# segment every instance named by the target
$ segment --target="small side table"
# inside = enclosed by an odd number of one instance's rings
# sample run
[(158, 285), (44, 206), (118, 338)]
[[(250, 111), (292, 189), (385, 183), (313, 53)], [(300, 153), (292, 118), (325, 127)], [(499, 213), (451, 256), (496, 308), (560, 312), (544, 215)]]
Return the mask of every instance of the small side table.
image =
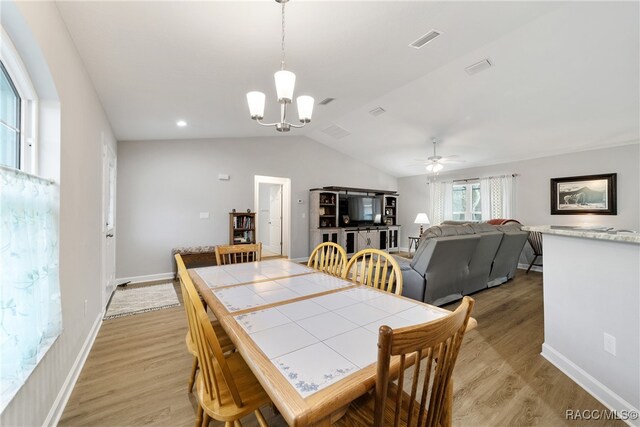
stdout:
[(408, 237), (409, 241), (409, 245), (408, 250), (409, 255), (411, 255), (411, 248), (414, 247), (414, 250), (417, 251), (419, 244), (420, 237)]

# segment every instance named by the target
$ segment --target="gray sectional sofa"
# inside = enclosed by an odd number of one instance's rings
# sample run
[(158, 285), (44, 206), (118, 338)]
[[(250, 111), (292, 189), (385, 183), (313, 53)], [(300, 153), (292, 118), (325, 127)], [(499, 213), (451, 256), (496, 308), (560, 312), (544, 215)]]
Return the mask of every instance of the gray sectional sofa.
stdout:
[(502, 284), (514, 276), (520, 254), (527, 240), (528, 232), (521, 230), (521, 225), (515, 224), (496, 226), (484, 223), (469, 223), (465, 224), (433, 226), (426, 230), (421, 237), (419, 246), (411, 261), (398, 257), (403, 277), (403, 296), (436, 305), (443, 305), (483, 289)]

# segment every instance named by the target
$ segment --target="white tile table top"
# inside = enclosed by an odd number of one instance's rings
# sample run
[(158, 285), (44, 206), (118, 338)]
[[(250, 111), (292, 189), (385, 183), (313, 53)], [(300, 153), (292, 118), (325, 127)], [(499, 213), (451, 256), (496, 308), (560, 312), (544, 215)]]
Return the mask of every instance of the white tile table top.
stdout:
[(286, 277), (299, 274), (308, 274), (316, 272), (313, 269), (285, 259), (277, 259), (264, 261), (197, 268), (195, 270), (200, 277), (204, 280), (208, 287), (213, 289), (226, 286), (263, 280)]
[[(378, 329), (383, 325), (398, 328), (426, 322), (444, 316), (446, 312), (382, 292), (363, 287), (338, 290), (334, 293), (287, 303), (266, 309), (237, 315), (235, 319), (259, 348), (300, 395), (305, 398), (343, 378), (374, 363), (377, 357)], [(228, 290), (239, 289), (230, 296), (255, 294), (266, 300), (271, 295), (295, 294), (296, 286), (311, 286), (314, 282), (319, 289), (327, 289), (321, 284), (333, 282), (310, 275), (270, 282), (278, 284), (281, 288), (273, 290), (273, 285), (269, 285), (270, 290), (256, 294), (245, 284)], [(226, 294), (230, 293), (222, 289), (213, 292)]]

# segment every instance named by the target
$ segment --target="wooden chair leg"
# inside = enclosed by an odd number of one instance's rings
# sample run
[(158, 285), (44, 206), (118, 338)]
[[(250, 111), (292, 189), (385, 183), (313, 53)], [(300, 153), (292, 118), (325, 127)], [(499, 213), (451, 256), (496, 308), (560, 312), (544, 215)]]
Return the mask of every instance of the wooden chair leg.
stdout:
[(204, 413), (202, 406), (201, 407), (199, 403), (198, 405), (197, 414), (195, 423), (195, 427), (200, 427), (202, 423), (203, 415), (203, 411)]
[(196, 375), (198, 368), (198, 358), (194, 356), (194, 361), (193, 361), (191, 373), (189, 381), (188, 390), (189, 394), (192, 391), (194, 383), (195, 383)]
[(207, 427), (209, 424), (211, 419), (208, 414), (205, 413), (204, 416), (201, 426), (202, 427)]
[(266, 420), (260, 410), (261, 409), (256, 409), (258, 410), (254, 411), (256, 417), (259, 425), (261, 426), (259, 427), (268, 427), (268, 425)]
[(228, 421), (226, 422), (225, 423), (225, 427), (233, 427), (234, 425), (234, 423), (229, 421)]
[(242, 424), (240, 420), (238, 419), (236, 420), (234, 420), (234, 427), (242, 427)]

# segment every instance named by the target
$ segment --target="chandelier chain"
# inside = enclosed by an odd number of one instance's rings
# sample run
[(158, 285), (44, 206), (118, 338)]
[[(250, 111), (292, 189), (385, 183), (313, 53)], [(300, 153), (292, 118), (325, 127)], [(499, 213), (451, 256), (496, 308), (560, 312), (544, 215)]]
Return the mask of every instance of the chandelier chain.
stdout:
[(282, 27), (281, 46), (281, 69), (284, 70), (285, 68), (285, 2), (282, 2), (281, 6), (282, 6)]

